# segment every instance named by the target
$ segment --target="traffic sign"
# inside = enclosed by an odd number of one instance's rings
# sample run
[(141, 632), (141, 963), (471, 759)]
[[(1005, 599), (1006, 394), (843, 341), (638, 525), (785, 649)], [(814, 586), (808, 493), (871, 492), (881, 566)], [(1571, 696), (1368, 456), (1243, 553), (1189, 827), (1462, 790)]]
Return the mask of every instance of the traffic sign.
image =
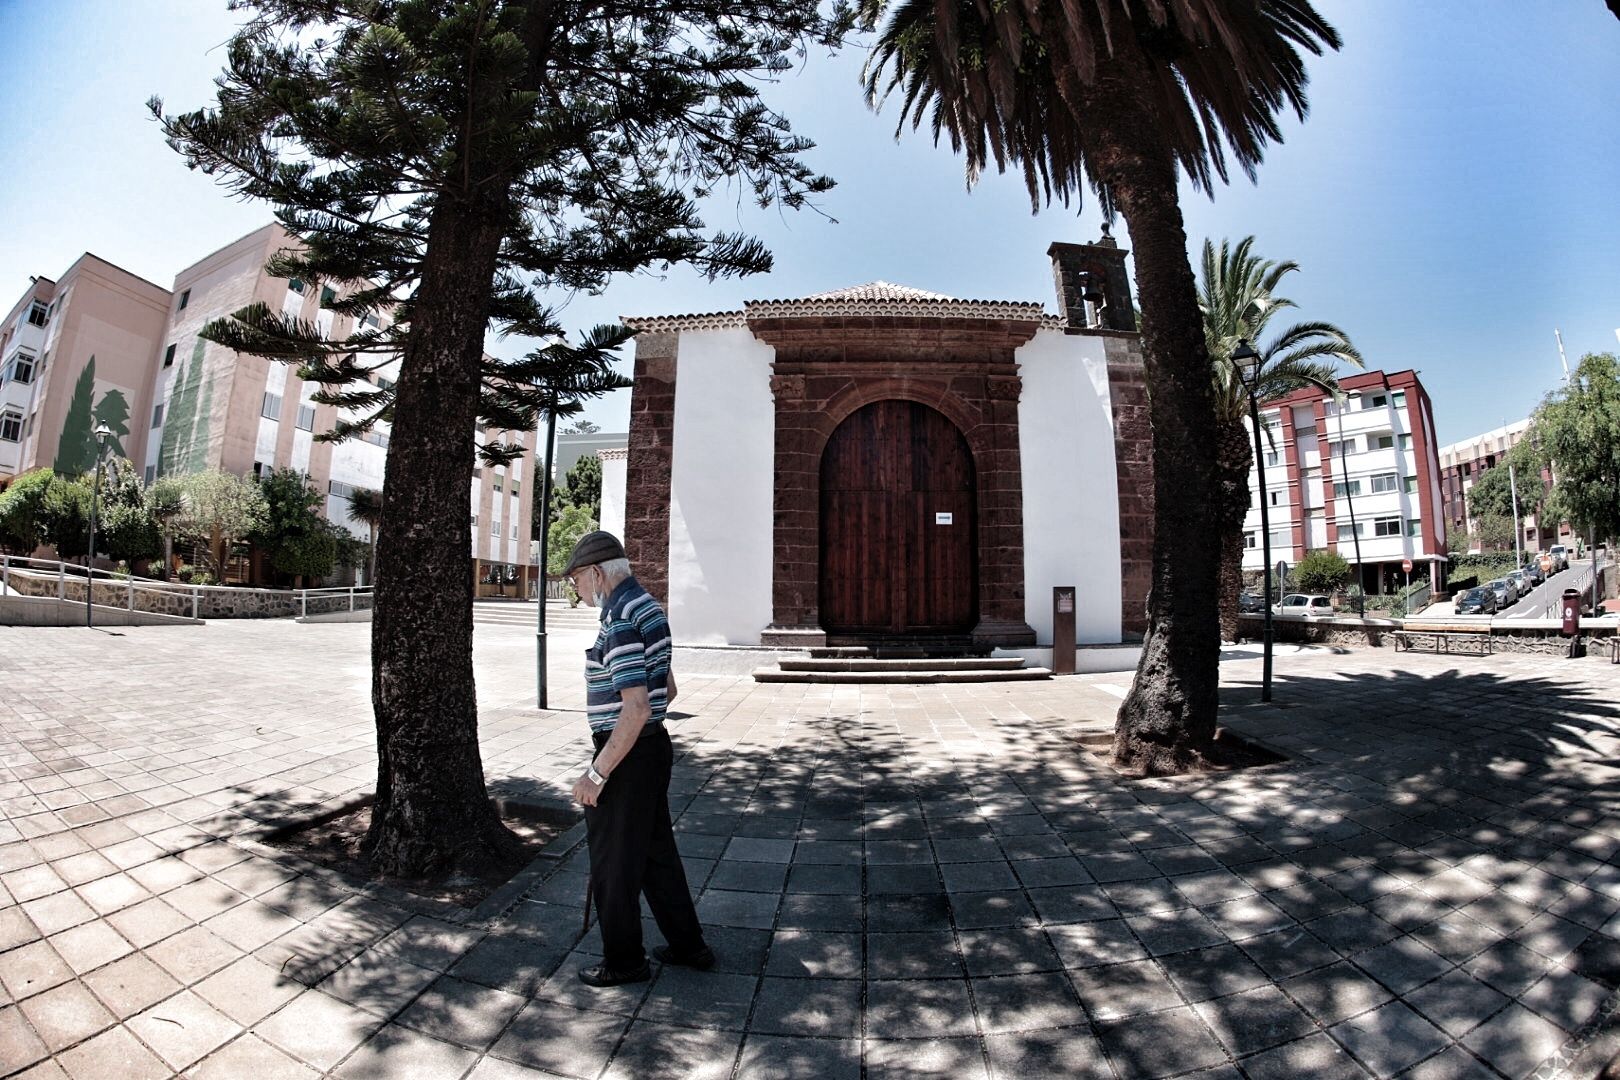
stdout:
[(1410, 574), (1413, 567), (1412, 559), (1407, 558), (1402, 561), (1403, 572)]

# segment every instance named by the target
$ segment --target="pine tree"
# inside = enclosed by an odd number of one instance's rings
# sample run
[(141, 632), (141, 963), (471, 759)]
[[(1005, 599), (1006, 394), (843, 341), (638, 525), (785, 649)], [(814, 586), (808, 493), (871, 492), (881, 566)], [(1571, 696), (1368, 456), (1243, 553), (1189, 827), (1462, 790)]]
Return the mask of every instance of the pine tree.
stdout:
[[(847, 10), (824, 14), (810, 0), (669, 0), (652, 5), (621, 0), (394, 0), (339, 6), (322, 0), (239, 0), (252, 19), (232, 41), (216, 108), (177, 115), (152, 102), (173, 148), (243, 196), (269, 201), (299, 245), (271, 259), (270, 274), (342, 287), (329, 308), (356, 332), (323, 340), (318, 328), (256, 304), (204, 329), (204, 336), (233, 348), (299, 365), (298, 376), (323, 384), (317, 400), (349, 411), (329, 437), (350, 438), (384, 418), (391, 423), (373, 623), (373, 691), (380, 768), (367, 853), (381, 872), (417, 876), (504, 857), (514, 846), (487, 799), (478, 741), (472, 662), (467, 487), (476, 452), (492, 465), (519, 458), (521, 445), (505, 439), (475, 448), (475, 428), (533, 431), (541, 409), (559, 399), (544, 380), (561, 364), (607, 371), (613, 350), (631, 337), (623, 327), (600, 327), (511, 363), (482, 359), (488, 329), (547, 339), (562, 336), (548, 298), (602, 289), (613, 275), (685, 263), (712, 277), (765, 271), (770, 255), (753, 237), (706, 231), (696, 205), (716, 184), (735, 181), (755, 203), (796, 207), (832, 185), (798, 159), (809, 146), (759, 100), (758, 83), (787, 69), (809, 43), (834, 44), (848, 25)], [(397, 357), (398, 384), (385, 389), (360, 380)], [(392, 323), (367, 327), (362, 316), (390, 311)]]
[(65, 477), (76, 477), (90, 470), (96, 461), (96, 447), (92, 406), (94, 387), (95, 358), (93, 354), (80, 372), (63, 425), (53, 466), (55, 472)]

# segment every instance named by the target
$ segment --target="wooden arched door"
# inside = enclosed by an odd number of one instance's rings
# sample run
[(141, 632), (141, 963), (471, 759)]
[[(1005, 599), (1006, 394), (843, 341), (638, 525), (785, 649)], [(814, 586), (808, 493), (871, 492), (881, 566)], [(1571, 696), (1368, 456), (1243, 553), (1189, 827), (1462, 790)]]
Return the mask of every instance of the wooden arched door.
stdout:
[(821, 624), (827, 633), (869, 636), (921, 636), (966, 634), (977, 621), (976, 486), (972, 456), (964, 435), (942, 414), (918, 402), (887, 400), (864, 406), (844, 420), (829, 439), (821, 460), (819, 593)]

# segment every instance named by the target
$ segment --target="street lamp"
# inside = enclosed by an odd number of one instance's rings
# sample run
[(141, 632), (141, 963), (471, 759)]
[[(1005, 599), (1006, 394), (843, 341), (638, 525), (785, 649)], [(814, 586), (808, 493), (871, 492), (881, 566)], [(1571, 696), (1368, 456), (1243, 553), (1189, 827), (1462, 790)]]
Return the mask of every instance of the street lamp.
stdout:
[(1273, 628), (1270, 536), (1263, 452), (1257, 394), (1261, 362), (1261, 356), (1253, 350), (1247, 339), (1239, 339), (1237, 347), (1230, 356), (1249, 398), (1250, 412), (1255, 444), (1255, 459), (1258, 477), (1263, 555), (1263, 671), (1261, 697), (1263, 703), (1272, 701)]
[(86, 557), (86, 628), (93, 628), (93, 560), (95, 551), (99, 485), (102, 460), (105, 456), (108, 442), (112, 435), (112, 429), (103, 420), (94, 430), (96, 445), (92, 482), (92, 497), (89, 520), (89, 541)]
[[(1351, 525), (1355, 556), (1356, 574), (1356, 598), (1358, 618), (1365, 619), (1364, 595), (1365, 591), (1364, 576), (1359, 538), (1359, 529), (1354, 512), (1353, 495), (1346, 460), (1348, 455), (1344, 452), (1345, 442), (1343, 423), (1343, 414), (1347, 406), (1348, 397), (1341, 391), (1336, 391), (1333, 396), (1339, 432), (1340, 462), (1340, 476), (1343, 486)], [(1330, 450), (1330, 479), (1331, 475), (1331, 454)]]

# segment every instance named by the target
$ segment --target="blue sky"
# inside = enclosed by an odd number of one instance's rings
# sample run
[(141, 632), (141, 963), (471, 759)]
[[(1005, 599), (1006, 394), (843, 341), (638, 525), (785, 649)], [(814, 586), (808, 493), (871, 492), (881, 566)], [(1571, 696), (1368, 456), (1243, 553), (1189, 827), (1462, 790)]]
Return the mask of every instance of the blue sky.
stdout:
[[(1300, 303), (1299, 317), (1331, 320), (1347, 330), (1374, 368), (1418, 368), (1433, 399), (1442, 442), (1462, 439), (1526, 414), (1558, 382), (1557, 326), (1574, 362), (1583, 352), (1620, 349), (1620, 24), (1599, 0), (1318, 0), (1346, 41), (1343, 51), (1310, 61), (1312, 113), (1304, 124), (1285, 120), (1285, 143), (1270, 150), (1255, 185), (1240, 177), (1210, 198), (1189, 192), (1183, 202), (1191, 250), (1205, 238), (1257, 236), (1256, 253), (1300, 262), (1285, 291)], [(167, 286), (177, 270), (269, 220), (266, 207), (236, 201), (206, 178), (186, 171), (147, 116), (143, 102), (156, 92), (177, 108), (206, 104), (232, 24), (223, 0), (125, 0), (121, 3), (0, 0), (0, 38), (13, 46), (0, 78), (0, 177), (0, 298), (8, 307), (33, 274), (57, 277), (85, 249)], [(1101, 221), (1093, 206), (1031, 210), (1020, 179), (992, 175), (967, 192), (959, 159), (910, 130), (896, 143), (894, 109), (872, 115), (856, 83), (864, 52), (855, 47), (834, 58), (815, 54), (767, 95), (817, 145), (808, 161), (840, 182), (814, 212), (761, 211), (745, 201), (718, 199), (705, 211), (709, 225), (760, 235), (777, 257), (771, 274), (712, 284), (686, 272), (621, 279), (603, 295), (573, 297), (563, 315), (570, 329), (635, 315), (731, 309), (748, 299), (791, 297), (880, 278), (957, 296), (1053, 302), (1047, 244), (1095, 239)], [(624, 430), (629, 401), (621, 394), (586, 413), (607, 430)]]

